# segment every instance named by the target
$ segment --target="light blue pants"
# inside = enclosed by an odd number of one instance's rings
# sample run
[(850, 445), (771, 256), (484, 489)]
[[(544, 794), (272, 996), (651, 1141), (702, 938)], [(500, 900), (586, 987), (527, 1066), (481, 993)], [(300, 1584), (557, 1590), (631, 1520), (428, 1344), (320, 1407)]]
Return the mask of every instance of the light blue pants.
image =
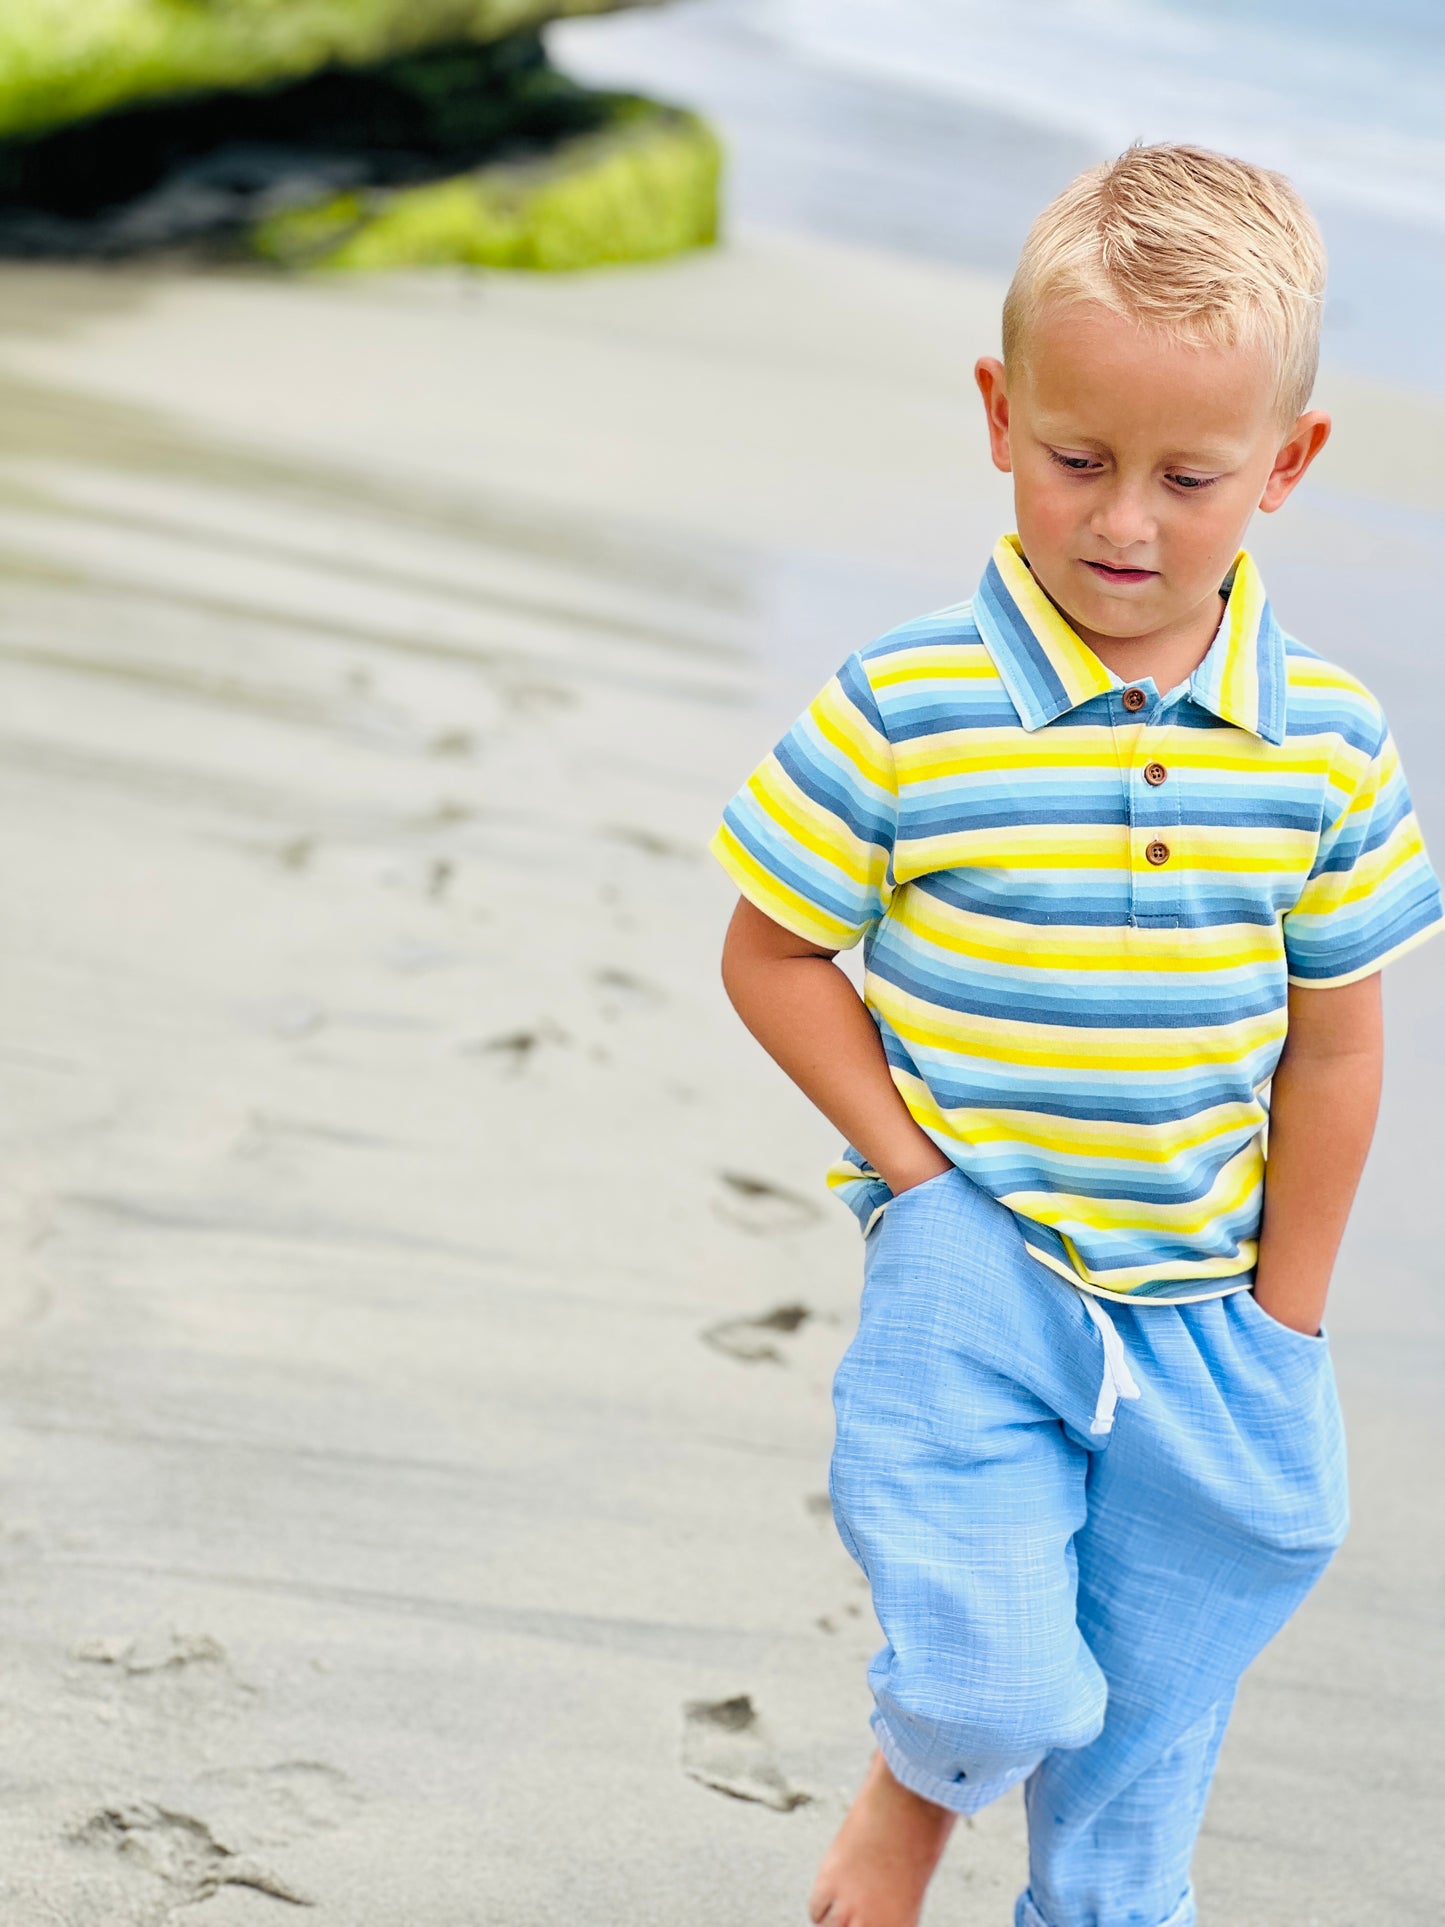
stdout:
[(1344, 1439), (1326, 1337), (1303, 1337), (1270, 1318), (1247, 1292), (1186, 1306), (1099, 1304), (1030, 1257), (1011, 1214), (952, 1170), (892, 1201), (867, 1241), (861, 1324), (835, 1378), (837, 1437), (830, 1481), (839, 1533), (867, 1576), (886, 1643), (870, 1667), (876, 1738), (895, 1777), (932, 1802), (967, 1814), (1025, 1779), (1031, 1875), (1015, 1927), (1194, 1927), (1191, 1854), (1238, 1678), (1317, 1581), (1347, 1528)]

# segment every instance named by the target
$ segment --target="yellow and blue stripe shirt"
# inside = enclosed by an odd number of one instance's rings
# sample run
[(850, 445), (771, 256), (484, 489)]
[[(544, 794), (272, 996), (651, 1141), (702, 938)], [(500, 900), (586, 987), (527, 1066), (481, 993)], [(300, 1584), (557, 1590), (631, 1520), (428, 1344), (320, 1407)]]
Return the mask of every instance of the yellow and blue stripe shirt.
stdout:
[[(1251, 1282), (1261, 1212), (1268, 1085), (1286, 1033), (1287, 985), (1338, 986), (1368, 974), (1433, 931), (1443, 909), (1381, 708), (1356, 680), (1282, 633), (1248, 552), (1237, 557), (1217, 638), (1188, 682), (1161, 695), (1150, 678), (1126, 685), (1081, 641), (1032, 577), (1016, 536), (1000, 541), (974, 601), (907, 623), (852, 656), (729, 804), (711, 847), (744, 894), (777, 923), (830, 950), (865, 941), (865, 1000), (880, 1031), (894, 1080), (915, 1120), (967, 1175), (1014, 1212), (1033, 1254), (1076, 1285), (1174, 1303), (1221, 1295)], [(828, 1176), (868, 1229), (891, 1193), (852, 1146)]]

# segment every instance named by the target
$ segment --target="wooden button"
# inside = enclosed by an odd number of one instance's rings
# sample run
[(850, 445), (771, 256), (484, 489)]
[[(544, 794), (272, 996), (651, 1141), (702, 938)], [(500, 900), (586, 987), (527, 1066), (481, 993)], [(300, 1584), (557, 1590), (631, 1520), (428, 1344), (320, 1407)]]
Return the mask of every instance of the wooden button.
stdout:
[(1166, 781), (1168, 773), (1166, 767), (1159, 762), (1155, 761), (1147, 764), (1143, 772), (1146, 782), (1152, 786), (1159, 786)]
[(1126, 709), (1132, 712), (1136, 712), (1144, 707), (1147, 701), (1147, 696), (1143, 690), (1132, 686), (1124, 691), (1122, 700)]
[(1154, 866), (1161, 866), (1169, 861), (1170, 853), (1169, 845), (1160, 840), (1155, 840), (1148, 845), (1145, 852), (1148, 862)]

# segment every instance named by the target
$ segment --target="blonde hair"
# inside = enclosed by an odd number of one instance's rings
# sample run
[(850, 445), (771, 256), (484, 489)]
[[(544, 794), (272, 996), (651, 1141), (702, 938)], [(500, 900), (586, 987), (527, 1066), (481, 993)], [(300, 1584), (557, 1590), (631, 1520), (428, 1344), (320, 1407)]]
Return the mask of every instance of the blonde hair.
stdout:
[(1225, 347), (1262, 341), (1277, 371), (1276, 401), (1282, 418), (1291, 422), (1307, 406), (1317, 370), (1326, 263), (1324, 246), (1311, 214), (1290, 182), (1280, 174), (1208, 150), (1179, 144), (1133, 145), (1115, 160), (1081, 174), (1039, 215), (1029, 233), (1003, 308), (1004, 363), (1017, 359), (1030, 328), (1047, 305), (1088, 300), (1174, 338)]

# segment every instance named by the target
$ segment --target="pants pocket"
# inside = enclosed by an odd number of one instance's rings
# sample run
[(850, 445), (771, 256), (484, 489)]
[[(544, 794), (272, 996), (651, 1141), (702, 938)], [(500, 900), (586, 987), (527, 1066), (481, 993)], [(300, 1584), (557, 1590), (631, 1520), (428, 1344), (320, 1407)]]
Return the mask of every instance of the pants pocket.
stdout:
[(1262, 1338), (1271, 1338), (1285, 1347), (1299, 1347), (1306, 1351), (1327, 1352), (1329, 1345), (1328, 1333), (1324, 1325), (1317, 1334), (1304, 1333), (1282, 1323), (1261, 1306), (1252, 1290), (1245, 1290), (1235, 1294), (1246, 1317), (1261, 1330)]
[(1253, 1510), (1263, 1537), (1289, 1552), (1329, 1554), (1342, 1542), (1348, 1523), (1347, 1473), (1344, 1432), (1327, 1333), (1303, 1334), (1271, 1317), (1247, 1291), (1226, 1299), (1224, 1310), (1237, 1335), (1236, 1364), (1224, 1389), (1244, 1456), (1244, 1489), (1256, 1495)]

